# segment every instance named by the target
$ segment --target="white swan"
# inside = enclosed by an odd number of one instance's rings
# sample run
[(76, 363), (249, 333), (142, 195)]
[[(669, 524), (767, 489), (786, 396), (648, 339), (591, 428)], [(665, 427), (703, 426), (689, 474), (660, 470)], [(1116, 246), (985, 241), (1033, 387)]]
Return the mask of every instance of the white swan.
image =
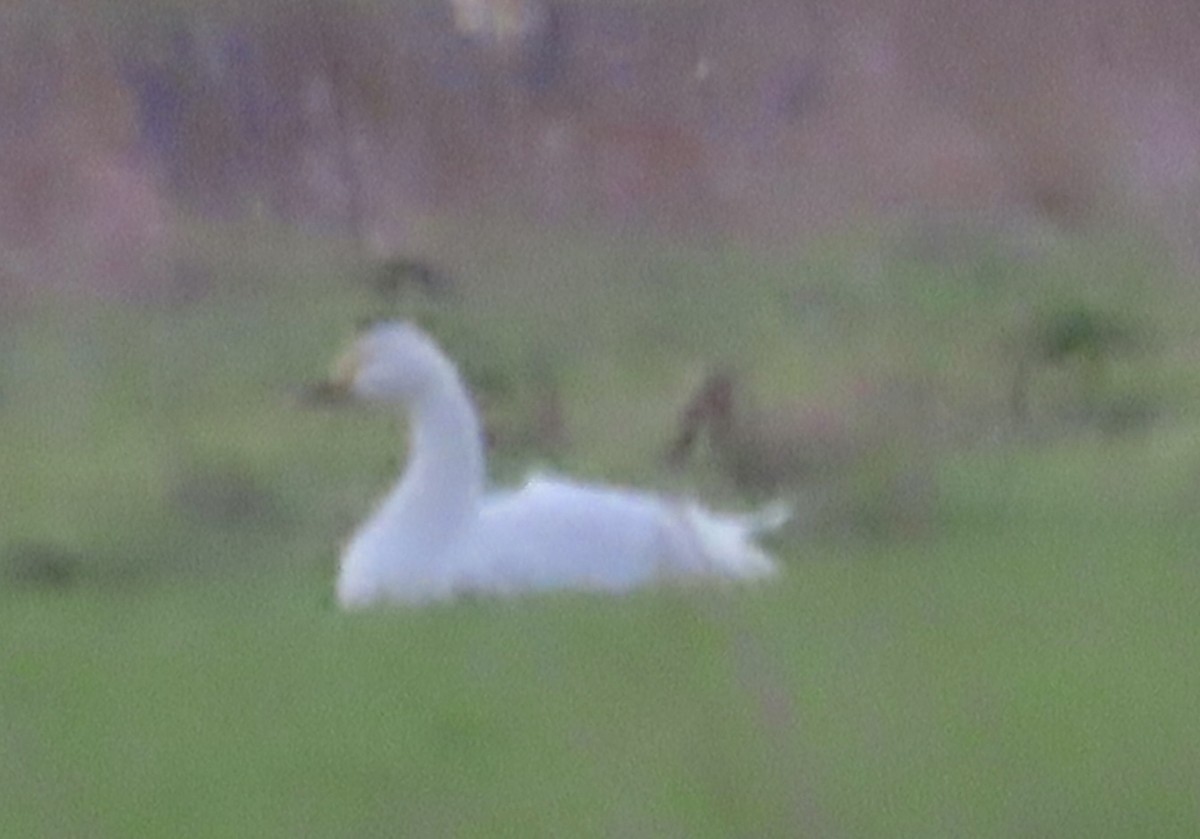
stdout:
[(507, 595), (558, 588), (619, 592), (653, 582), (690, 578), (762, 578), (776, 573), (775, 561), (752, 542), (755, 535), (782, 525), (789, 511), (779, 502), (751, 515), (716, 514), (686, 500), (535, 475), (520, 489), (485, 494), (484, 442), (474, 406), (453, 364), (427, 335), (410, 323), (390, 322), (371, 326), (339, 361), (333, 379), (321, 386), (323, 393), (405, 406), (410, 414), (409, 464), (395, 487), (349, 541), (342, 553), (336, 591), (339, 604), (348, 609), (385, 601), (415, 604), (466, 595)]

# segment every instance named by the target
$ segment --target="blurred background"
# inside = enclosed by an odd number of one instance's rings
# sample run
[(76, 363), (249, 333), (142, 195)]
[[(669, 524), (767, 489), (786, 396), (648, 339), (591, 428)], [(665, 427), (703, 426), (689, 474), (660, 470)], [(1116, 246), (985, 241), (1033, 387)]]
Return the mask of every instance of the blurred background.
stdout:
[(25, 288), (72, 256), (94, 268), (80, 282), (112, 293), (147, 294), (171, 275), (155, 262), (187, 219), (264, 220), (354, 238), (372, 255), (443, 248), (422, 225), (426, 217), (494, 212), (535, 222), (777, 240), (828, 233), (866, 214), (937, 225), (955, 217), (997, 227), (1079, 228), (1102, 221), (1130, 224), (1161, 237), (1182, 263), (1195, 258), (1194, 212), (1197, 177), (1197, 11), (1187, 2), (1016, 5), (919, 0), (900, 5), (870, 2), (583, 2), (579, 0), (447, 0), (443, 2), (237, 3), (164, 1), (138, 5), (114, 1), (96, 4), (6, 3), (2, 101), (5, 110), (2, 235), (9, 257), (5, 284)]
[[(1192, 659), (1200, 624), (1200, 368), (1200, 6), (1190, 0), (1060, 2), (823, 0), (96, 0), (0, 3), (0, 829), (8, 835), (199, 835), (998, 836), (1191, 836), (1200, 820), (1200, 680)], [(493, 476), (516, 481), (535, 464), (743, 507), (779, 495), (795, 502), (797, 518), (771, 546), (786, 566), (779, 583), (754, 591), (659, 591), (618, 599), (566, 596), (343, 617), (331, 605), (337, 548), (402, 465), (403, 439), (393, 417), (315, 407), (302, 398), (365, 317), (415, 318), (457, 359), (486, 419)]]

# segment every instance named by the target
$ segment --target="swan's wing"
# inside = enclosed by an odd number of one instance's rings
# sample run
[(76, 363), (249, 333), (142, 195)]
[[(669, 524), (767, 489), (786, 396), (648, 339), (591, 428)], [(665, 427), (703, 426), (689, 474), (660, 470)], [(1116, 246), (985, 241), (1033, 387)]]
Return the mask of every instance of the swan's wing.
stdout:
[(535, 479), (518, 491), (488, 495), (464, 553), (463, 575), (467, 588), (499, 592), (557, 588), (588, 588), (622, 590), (641, 584), (658, 575), (665, 555), (663, 530), (666, 517), (663, 502), (653, 496), (554, 480)]
[(464, 552), (461, 578), (465, 589), (503, 593), (534, 589), (567, 588), (625, 590), (657, 579), (694, 576), (759, 577), (774, 572), (774, 562), (752, 543), (754, 533), (765, 525), (759, 518), (722, 517), (690, 503), (647, 493), (536, 476), (518, 491), (488, 496)]

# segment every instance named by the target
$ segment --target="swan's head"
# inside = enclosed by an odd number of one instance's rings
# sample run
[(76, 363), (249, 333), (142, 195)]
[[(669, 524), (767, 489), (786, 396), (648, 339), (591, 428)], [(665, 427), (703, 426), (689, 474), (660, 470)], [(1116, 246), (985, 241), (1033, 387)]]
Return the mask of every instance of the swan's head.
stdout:
[(367, 327), (350, 347), (336, 362), (332, 377), (317, 388), (321, 397), (328, 399), (351, 397), (368, 401), (399, 403), (413, 402), (457, 379), (453, 366), (432, 339), (417, 327), (407, 322), (380, 322)]

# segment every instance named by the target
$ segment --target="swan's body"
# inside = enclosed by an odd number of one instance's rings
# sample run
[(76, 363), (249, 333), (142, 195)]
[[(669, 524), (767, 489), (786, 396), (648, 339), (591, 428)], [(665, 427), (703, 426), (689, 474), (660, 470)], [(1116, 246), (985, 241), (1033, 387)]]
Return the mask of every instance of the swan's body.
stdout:
[(781, 525), (788, 515), (778, 504), (749, 517), (717, 514), (683, 500), (535, 475), (520, 489), (486, 494), (483, 438), (476, 412), (454, 366), (428, 337), (409, 323), (383, 323), (365, 332), (344, 360), (333, 386), (360, 398), (406, 406), (411, 416), (410, 460), (401, 479), (347, 545), (342, 555), (336, 595), (342, 607), (358, 607), (381, 601), (418, 603), (464, 595), (501, 595), (556, 589), (622, 591), (664, 580), (695, 578), (759, 578), (775, 573), (775, 562), (753, 542), (754, 535)]

